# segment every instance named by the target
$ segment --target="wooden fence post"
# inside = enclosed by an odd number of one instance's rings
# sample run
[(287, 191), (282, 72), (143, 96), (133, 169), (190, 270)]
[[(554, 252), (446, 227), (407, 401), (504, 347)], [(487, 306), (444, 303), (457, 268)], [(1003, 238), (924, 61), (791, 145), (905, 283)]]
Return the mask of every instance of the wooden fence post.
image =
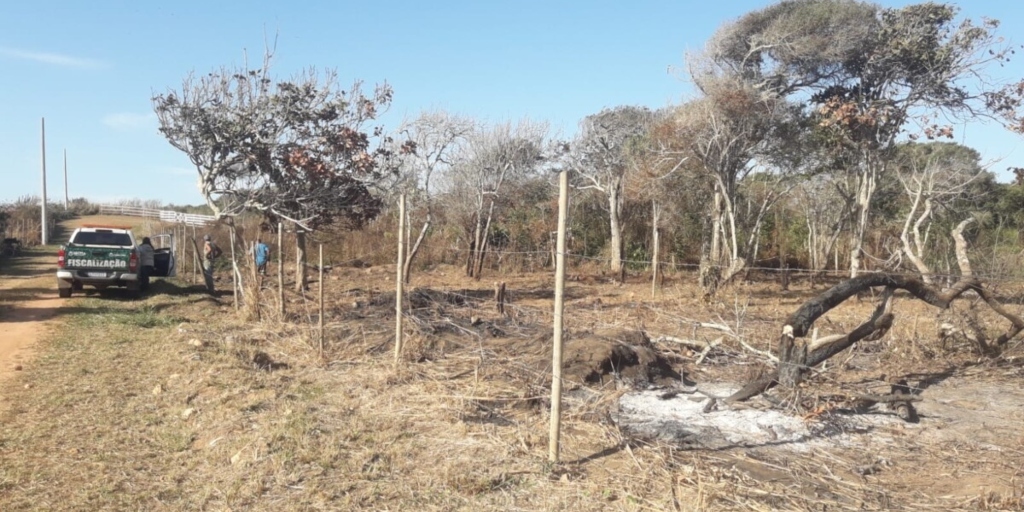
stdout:
[(652, 224), (653, 228), (652, 237), (653, 246), (652, 251), (652, 297), (656, 296), (659, 281), (660, 265), (659, 259), (660, 253), (660, 222), (661, 208), (655, 200), (652, 204)]
[(296, 277), (295, 292), (302, 293), (307, 290), (307, 286), (308, 274), (306, 266), (307, 257), (306, 255), (305, 230), (296, 225), (295, 233), (296, 235)]
[(324, 314), (325, 310), (324, 303), (324, 271), (323, 248), (322, 242), (319, 246), (319, 330), (319, 355), (322, 360), (324, 353), (324, 341), (325, 337), (324, 330)]
[(279, 311), (283, 321), (285, 313), (284, 291), (284, 262), (283, 239), (283, 222), (278, 222), (278, 252), (279, 256), (278, 267), (278, 283), (279, 287), (278, 291)]
[(196, 239), (196, 229), (193, 225), (192, 234), (192, 246), (193, 250), (192, 252), (193, 256), (192, 267), (192, 279), (191, 284), (195, 284), (197, 281), (197, 272), (200, 265), (199, 255), (197, 250)]
[(568, 205), (568, 170), (562, 170), (559, 177), (559, 204), (554, 306), (554, 321), (552, 367), (551, 405), (549, 439), (549, 461), (556, 464), (559, 460), (560, 424), (562, 389), (562, 366), (563, 324), (566, 246), (566, 224)]
[(497, 310), (499, 314), (504, 315), (505, 313), (506, 291), (506, 282), (495, 282), (495, 299)]
[(181, 237), (177, 239), (180, 246), (179, 253), (180, 251), (180, 258), (181, 266), (182, 274), (181, 278), (184, 280), (184, 267), (187, 263), (187, 247), (185, 242), (187, 238), (187, 225), (182, 225), (179, 231)]
[(404, 269), (404, 261), (405, 251), (404, 244), (406, 196), (402, 194), (399, 200), (399, 211), (398, 242), (396, 280), (396, 296), (395, 300), (396, 314), (395, 350), (394, 363), (396, 369), (397, 369), (403, 346), (403, 307)]
[(230, 251), (232, 266), (232, 273), (233, 295), (234, 308), (237, 312), (239, 308), (238, 285), (239, 287), (238, 278), (237, 261), (235, 251), (235, 228), (233, 224), (229, 231), (230, 236), (229, 237), (231, 253)]

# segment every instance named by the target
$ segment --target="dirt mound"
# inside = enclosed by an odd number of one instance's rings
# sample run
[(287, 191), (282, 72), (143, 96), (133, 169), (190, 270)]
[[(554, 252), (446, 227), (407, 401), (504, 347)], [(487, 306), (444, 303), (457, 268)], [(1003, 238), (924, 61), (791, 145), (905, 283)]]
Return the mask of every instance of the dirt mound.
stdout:
[[(682, 379), (682, 375), (673, 368), (671, 364), (656, 351), (647, 336), (643, 332), (623, 330), (602, 330), (602, 331), (578, 333), (570, 336), (563, 350), (563, 379), (575, 383), (599, 386), (616, 380), (629, 387), (644, 388), (650, 385), (663, 385), (678, 384)], [(546, 366), (550, 370), (550, 360)]]

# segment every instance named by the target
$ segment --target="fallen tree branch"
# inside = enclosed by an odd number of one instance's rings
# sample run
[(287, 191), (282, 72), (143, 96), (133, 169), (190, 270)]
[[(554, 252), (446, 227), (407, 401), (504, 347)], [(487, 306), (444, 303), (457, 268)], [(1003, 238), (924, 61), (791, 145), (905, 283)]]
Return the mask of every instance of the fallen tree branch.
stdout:
[(876, 395), (870, 394), (859, 394), (854, 396), (857, 400), (861, 400), (866, 402), (881, 403), (915, 402), (923, 401), (923, 398), (916, 396), (909, 396), (905, 394)]
[[(740, 402), (758, 395), (779, 384), (795, 387), (809, 370), (861, 340), (876, 340), (889, 331), (894, 318), (891, 312), (892, 297), (895, 290), (904, 290), (923, 302), (941, 309), (947, 309), (953, 301), (972, 290), (995, 312), (1010, 322), (1011, 326), (992, 343), (988, 343), (981, 328), (976, 326), (978, 344), (984, 353), (997, 354), (1001, 348), (1024, 329), (1024, 320), (1003, 307), (974, 275), (967, 253), (967, 244), (962, 232), (975, 219), (969, 218), (959, 223), (952, 231), (957, 259), (961, 272), (961, 278), (949, 289), (942, 290), (928, 283), (920, 276), (884, 273), (864, 274), (842, 282), (816, 297), (809, 300), (788, 317), (783, 326), (779, 344), (779, 364), (776, 369), (750, 382), (724, 401), (728, 403)], [(885, 287), (883, 298), (868, 320), (845, 335), (836, 335), (818, 339), (816, 333), (810, 343), (797, 340), (806, 336), (816, 320), (851, 297), (875, 287)], [(892, 400), (901, 417), (910, 421), (915, 415), (909, 398)], [(901, 394), (895, 386), (893, 396), (909, 396), (905, 392)]]
[(745, 349), (751, 352), (766, 358), (770, 360), (775, 363), (779, 363), (779, 358), (769, 352), (757, 349), (751, 346), (741, 339), (737, 338), (737, 340), (741, 345)]
[(689, 321), (688, 323), (692, 324), (695, 331), (698, 328), (707, 328), (717, 330), (728, 334), (735, 337), (736, 336), (732, 328), (726, 325), (713, 323), (694, 321)]
[(669, 336), (659, 336), (652, 341), (658, 343), (669, 342), (678, 344), (697, 349), (705, 349), (710, 348), (718, 344), (723, 339), (720, 337), (710, 342), (700, 340), (686, 339)]
[[(1011, 327), (994, 341), (993, 346), (999, 348), (1005, 346), (1008, 341), (1024, 330), (1024, 321), (1020, 317), (1009, 312), (996, 300), (988, 290), (979, 287), (976, 291), (989, 307), (998, 314), (1011, 322)], [(989, 349), (994, 348), (990, 344)]]
[[(780, 363), (777, 369), (749, 383), (725, 400), (730, 403), (741, 402), (758, 395), (784, 381), (788, 384), (796, 384), (807, 370), (821, 363), (857, 342), (866, 339), (878, 339), (891, 327), (893, 319), (891, 311), (892, 287), (887, 287), (883, 299), (870, 318), (847, 334), (837, 337), (827, 337), (819, 340), (812, 351), (807, 344), (796, 342), (796, 337), (792, 334), (797, 331), (787, 323), (780, 341)], [(791, 318), (816, 318), (828, 310), (806, 311), (807, 305), (818, 303), (822, 297), (850, 282), (857, 280), (868, 281), (869, 275), (863, 275), (836, 286), (818, 298), (807, 301)], [(801, 332), (806, 336), (807, 330), (805, 326)], [(921, 281), (916, 282), (923, 285)]]
[[(702, 350), (702, 352), (695, 362), (696, 364), (700, 364), (705, 358), (710, 351), (720, 345), (723, 341), (724, 337), (719, 337), (709, 342), (699, 340), (678, 338), (671, 336), (660, 336), (654, 339), (654, 342), (670, 342), (679, 344), (693, 348)], [(753, 347), (733, 333), (728, 327), (718, 324), (710, 324), (695, 322), (694, 324), (695, 328), (701, 326), (723, 331), (730, 335), (734, 339), (746, 350), (763, 357), (775, 363), (779, 362), (779, 358), (769, 352), (757, 349)]]
[[(917, 276), (887, 274), (863, 274), (855, 278), (845, 281), (805, 303), (787, 319), (780, 341), (778, 369), (750, 382), (726, 400), (731, 403), (743, 401), (758, 395), (782, 382), (794, 386), (806, 371), (861, 340), (875, 340), (885, 334), (892, 325), (893, 316), (890, 310), (893, 290), (900, 289), (931, 305), (944, 309), (967, 291), (973, 290), (996, 312), (1011, 322), (1011, 327), (986, 349), (991, 352), (1005, 344), (1024, 330), (1024, 320), (1006, 310), (973, 275), (965, 275), (948, 290), (942, 291), (925, 283)], [(815, 320), (847, 299), (874, 286), (886, 286), (886, 292), (882, 301), (868, 320), (846, 335), (830, 336), (817, 340), (810, 345), (795, 340), (806, 335)]]
[(686, 320), (693, 328), (695, 336), (697, 328), (704, 328), (716, 330), (724, 333), (739, 343), (742, 348), (750, 352), (766, 358), (774, 363), (779, 363), (779, 358), (767, 351), (760, 350), (755, 348), (749, 344), (742, 338), (730, 326), (720, 323), (714, 323)]
[(697, 365), (701, 364), (708, 354), (723, 341), (723, 337), (719, 337), (709, 342), (698, 340), (685, 339), (669, 336), (660, 336), (654, 340), (655, 343), (664, 342), (671, 342), (702, 350), (695, 362)]

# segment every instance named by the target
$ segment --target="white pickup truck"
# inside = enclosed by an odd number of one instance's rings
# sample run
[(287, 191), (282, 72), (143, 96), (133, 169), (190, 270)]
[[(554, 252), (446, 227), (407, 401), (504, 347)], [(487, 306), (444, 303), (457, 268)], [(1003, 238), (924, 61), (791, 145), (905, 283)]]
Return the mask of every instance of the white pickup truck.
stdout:
[[(108, 226), (86, 226), (74, 230), (68, 242), (58, 252), (57, 286), (60, 297), (70, 297), (73, 291), (81, 291), (86, 284), (101, 290), (110, 287), (123, 287), (133, 292), (138, 292), (140, 283), (139, 278), (140, 264), (138, 248), (135, 237), (129, 228)], [(174, 239), (171, 234), (151, 236), (155, 248), (153, 277), (170, 277), (175, 276)]]

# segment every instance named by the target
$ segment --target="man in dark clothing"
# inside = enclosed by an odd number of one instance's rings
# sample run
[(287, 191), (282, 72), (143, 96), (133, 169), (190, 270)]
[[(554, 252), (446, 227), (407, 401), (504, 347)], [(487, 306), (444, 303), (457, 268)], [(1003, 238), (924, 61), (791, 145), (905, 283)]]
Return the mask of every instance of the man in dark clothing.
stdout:
[(138, 247), (140, 270), (139, 278), (140, 290), (145, 291), (149, 289), (150, 277), (153, 273), (155, 262), (155, 250), (152, 245), (150, 238), (144, 237), (141, 244)]
[(220, 256), (221, 252), (220, 248), (213, 242), (210, 235), (204, 235), (203, 262), (202, 260), (204, 280), (209, 294), (214, 295), (215, 293), (213, 272), (215, 260)]

